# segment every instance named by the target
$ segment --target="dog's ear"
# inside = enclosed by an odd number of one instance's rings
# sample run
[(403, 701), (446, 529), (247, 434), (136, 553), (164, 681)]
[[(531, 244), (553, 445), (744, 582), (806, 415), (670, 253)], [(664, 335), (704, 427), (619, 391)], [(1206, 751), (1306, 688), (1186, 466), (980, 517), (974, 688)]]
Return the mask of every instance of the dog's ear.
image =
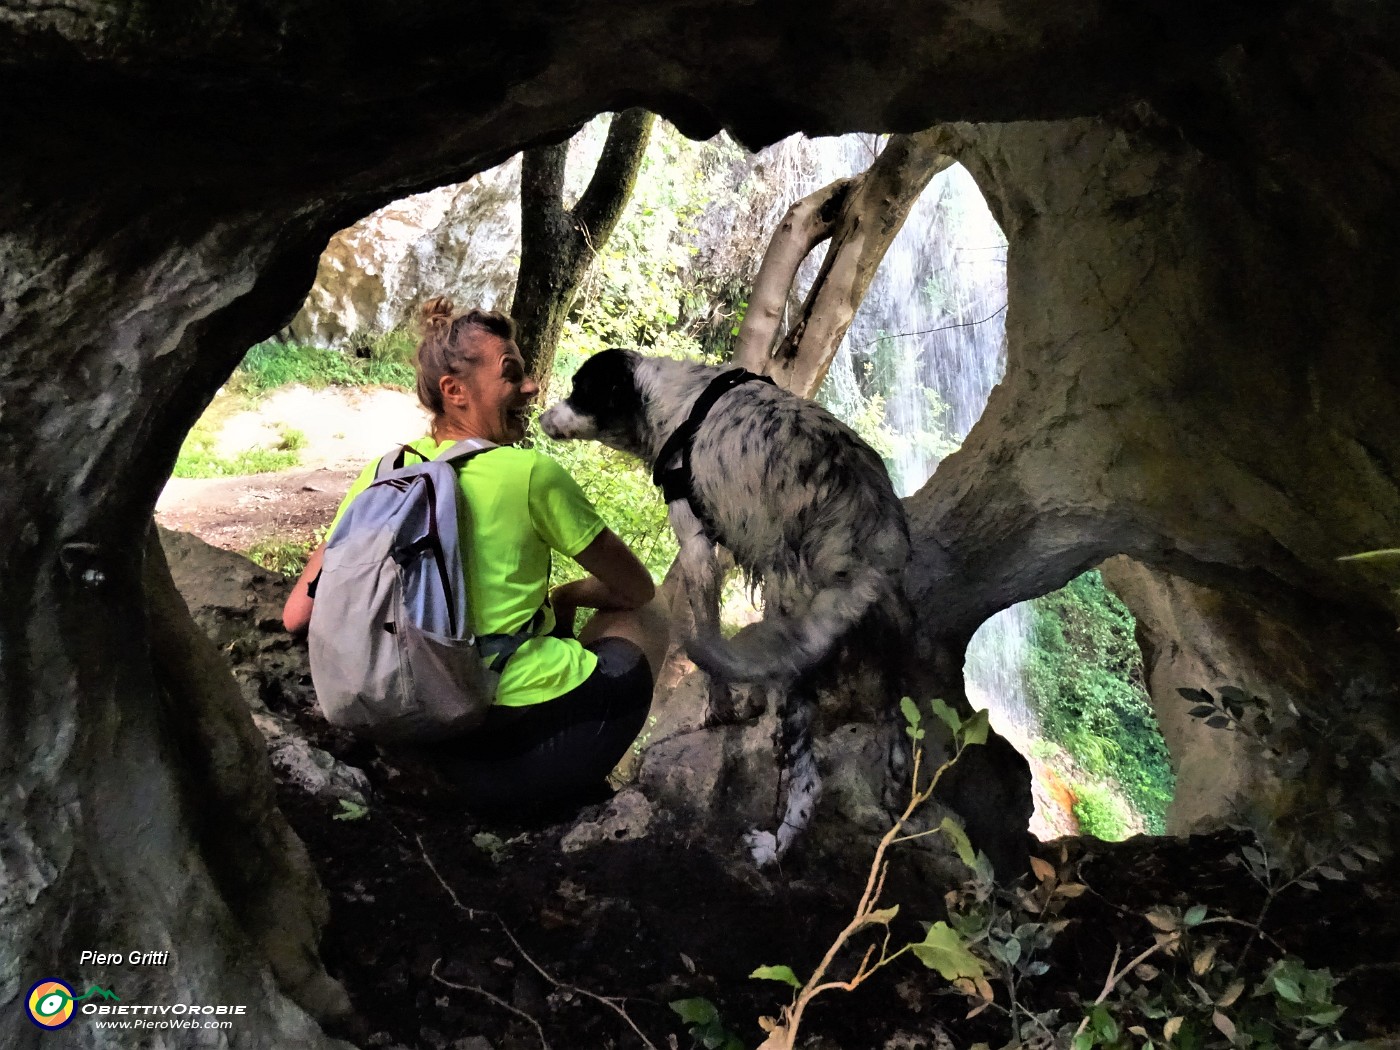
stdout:
[(589, 415), (600, 421), (621, 419), (634, 414), (637, 403), (635, 370), (639, 355), (621, 348), (610, 348), (599, 352), (587, 360), (575, 374), (573, 390), (569, 399), (576, 409)]

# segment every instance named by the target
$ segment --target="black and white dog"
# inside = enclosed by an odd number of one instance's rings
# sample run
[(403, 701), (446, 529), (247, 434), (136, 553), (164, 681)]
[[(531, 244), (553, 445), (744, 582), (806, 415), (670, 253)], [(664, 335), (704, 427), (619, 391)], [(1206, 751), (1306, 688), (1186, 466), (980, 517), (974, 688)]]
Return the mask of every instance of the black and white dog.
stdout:
[[(686, 649), (696, 665), (727, 682), (766, 682), (779, 701), (779, 742), (787, 789), (785, 815), (776, 833), (755, 830), (746, 839), (760, 866), (778, 860), (809, 821), (822, 789), (811, 746), (817, 675), (851, 630), (875, 610), (903, 626), (905, 607), (901, 580), (910, 549), (904, 512), (881, 460), (854, 432), (816, 404), (745, 373), (614, 349), (598, 353), (577, 371), (570, 396), (541, 414), (540, 426), (555, 439), (592, 439), (645, 460), (664, 489), (698, 632)], [(737, 565), (763, 586), (765, 618), (726, 642), (716, 621), (720, 577), (716, 543), (730, 550)]]

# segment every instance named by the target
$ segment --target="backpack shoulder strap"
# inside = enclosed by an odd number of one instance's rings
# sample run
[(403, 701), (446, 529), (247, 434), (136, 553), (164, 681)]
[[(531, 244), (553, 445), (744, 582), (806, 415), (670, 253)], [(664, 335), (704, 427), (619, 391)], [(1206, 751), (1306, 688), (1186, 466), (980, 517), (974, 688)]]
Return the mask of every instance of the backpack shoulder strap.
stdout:
[(375, 472), (375, 478), (378, 479), (397, 469), (401, 469), (407, 462), (407, 457), (411, 454), (424, 462), (428, 462), (428, 457), (410, 444), (404, 444), (387, 452), (380, 460)]
[(496, 444), (485, 439), (477, 438), (469, 438), (460, 441), (447, 451), (436, 458), (435, 462), (450, 462), (456, 464), (462, 463), (478, 454), (497, 448)]
[(379, 479), (394, 470), (400, 469), (406, 465), (409, 453), (424, 463), (430, 461), (460, 463), (479, 453), (498, 447), (493, 443), (484, 439), (466, 439), (458, 443), (445, 453), (432, 460), (411, 444), (404, 444), (386, 453), (381, 459), (376, 467), (375, 478)]

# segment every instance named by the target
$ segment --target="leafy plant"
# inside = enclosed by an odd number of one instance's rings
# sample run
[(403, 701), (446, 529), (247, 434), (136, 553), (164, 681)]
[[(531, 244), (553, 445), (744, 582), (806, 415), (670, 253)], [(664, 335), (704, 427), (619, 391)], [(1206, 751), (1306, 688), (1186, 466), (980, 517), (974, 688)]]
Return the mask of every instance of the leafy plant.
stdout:
[[(917, 811), (931, 798), (942, 776), (956, 763), (966, 747), (985, 743), (989, 729), (986, 711), (978, 711), (965, 721), (942, 700), (931, 700), (930, 710), (950, 729), (953, 754), (924, 784), (921, 777), (926, 731), (923, 726), (923, 713), (910, 697), (901, 700), (901, 710), (913, 748), (910, 800), (876, 847), (866, 885), (850, 922), (838, 933), (810, 976), (804, 981), (787, 965), (760, 965), (750, 977), (781, 982), (796, 989), (791, 1003), (782, 1007), (780, 1018), (761, 1017), (758, 1024), (769, 1034), (759, 1050), (793, 1050), (807, 1008), (817, 997), (834, 990), (850, 991), (908, 952), (947, 980), (985, 984), (983, 964), (969, 949), (965, 937), (942, 921), (926, 924), (924, 939), (891, 949), (892, 925), (900, 911), (899, 905), (879, 907), (888, 871), (887, 853), (894, 845), (932, 834), (946, 834), (964, 862), (991, 878), (990, 866), (983, 856), (975, 854), (961, 827), (950, 819), (927, 831), (904, 833)], [(867, 947), (853, 974), (843, 979), (829, 976), (839, 954), (858, 934), (874, 930), (881, 940)]]
[(1120, 799), (1101, 785), (1089, 783), (1077, 785), (1075, 789), (1076, 799), (1073, 810), (1081, 831), (1104, 841), (1120, 841), (1127, 837), (1129, 831), (1128, 816)]
[(301, 539), (264, 538), (255, 543), (244, 553), (248, 558), (268, 570), (292, 577), (298, 576), (304, 568), (310, 554), (323, 539), (327, 530), (324, 526), (309, 537)]
[(197, 425), (186, 438), (172, 472), (172, 477), (189, 478), (231, 477), (273, 472), (295, 466), (300, 460), (298, 449), (304, 446), (306, 436), (299, 431), (293, 431), (290, 440), (285, 434), (278, 448), (245, 450), (232, 457), (221, 457), (215, 450), (216, 436), (209, 430)]
[(229, 381), (229, 388), (244, 394), (257, 395), (288, 385), (299, 384), (309, 387), (385, 385), (412, 388), (415, 382), (412, 359), (417, 340), (398, 330), (381, 335), (367, 336), (360, 339), (361, 353), (349, 352), (276, 339), (264, 341), (251, 347)]
[(1385, 729), (1374, 724), (1356, 699), (1334, 698), (1324, 708), (1296, 697), (1271, 703), (1238, 687), (1224, 686), (1214, 694), (1204, 689), (1179, 689), (1180, 696), (1192, 705), (1189, 713), (1215, 729), (1240, 735), (1248, 750), (1277, 778), (1278, 787), (1262, 798), (1237, 800), (1242, 822), (1290, 870), (1317, 866), (1323, 857), (1351, 857), (1357, 844), (1374, 853), (1367, 844), (1388, 842), (1393, 821), (1400, 816), (1400, 744), (1394, 743)]
[(1165, 811), (1174, 793), (1175, 779), (1143, 682), (1132, 615), (1105, 586), (1097, 570), (1083, 574), (1061, 590), (1032, 601), (1032, 640), (1026, 666), (1027, 695), (1046, 737), (1063, 746), (1089, 775), (1119, 783), (1151, 834), (1165, 831)]
[(717, 1008), (710, 1000), (703, 998), (689, 998), (672, 1001), (669, 1005), (689, 1027), (689, 1031), (695, 1045), (710, 1050), (745, 1050), (742, 1042), (736, 1035), (726, 1029)]

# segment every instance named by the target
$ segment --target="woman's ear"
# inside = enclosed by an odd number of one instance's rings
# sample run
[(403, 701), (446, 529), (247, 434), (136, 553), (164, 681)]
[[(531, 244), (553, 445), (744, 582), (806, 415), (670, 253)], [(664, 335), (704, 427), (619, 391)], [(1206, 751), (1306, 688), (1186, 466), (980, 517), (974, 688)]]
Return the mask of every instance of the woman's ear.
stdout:
[(442, 376), (439, 380), (439, 387), (445, 405), (452, 405), (460, 408), (465, 406), (469, 400), (466, 384), (461, 377), (449, 374)]

